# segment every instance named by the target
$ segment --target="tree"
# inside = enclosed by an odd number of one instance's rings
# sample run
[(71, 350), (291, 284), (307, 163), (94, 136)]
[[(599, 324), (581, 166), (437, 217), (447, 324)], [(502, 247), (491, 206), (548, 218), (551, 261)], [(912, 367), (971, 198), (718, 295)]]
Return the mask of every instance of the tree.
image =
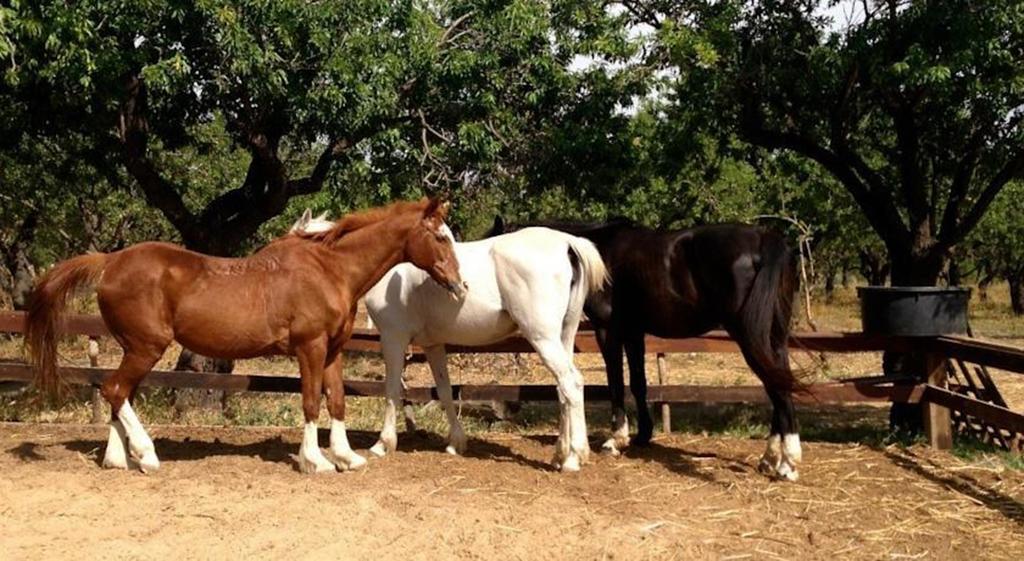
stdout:
[(933, 285), (955, 246), (978, 224), (1001, 188), (1024, 171), (1024, 130), (1021, 126), (1024, 86), (1024, 8), (1018, 1), (1002, 0), (981, 3), (966, 1), (891, 1), (866, 3), (866, 19), (845, 32), (827, 32), (823, 18), (815, 16), (816, 2), (754, 2), (737, 27), (739, 43), (725, 73), (741, 135), (758, 146), (794, 151), (822, 165), (848, 190), (888, 249), (894, 284)]
[[(12, 142), (78, 131), (90, 137), (93, 155), (114, 154), (146, 200), (172, 224), (188, 247), (215, 254), (232, 254), (242, 249), (263, 223), (282, 212), (293, 197), (319, 192), (329, 179), (361, 165), (372, 174), (388, 170), (395, 190), (406, 191), (413, 178), (427, 182), (426, 189), (444, 192), (481, 180), (497, 170), (493, 164), (534, 114), (558, 104), (562, 90), (576, 86), (565, 70), (579, 48), (598, 49), (602, 46), (587, 42), (591, 26), (608, 31), (600, 4), (469, 1), (429, 3), (370, 0), (313, 4), (304, 0), (208, 2), (166, 0), (102, 2), (95, 0), (71, 3), (54, 1), (19, 3), (3, 10), (0, 58), (5, 61), (2, 125)], [(213, 193), (195, 187), (195, 170), (174, 171), (208, 146), (198, 131), (219, 122), (233, 144), (230, 157), (240, 164)], [(97, 167), (112, 175), (118, 172), (95, 157)]]
[(1024, 198), (1024, 183), (1016, 181), (1010, 183), (993, 203), (991, 208), (969, 241), (970, 255), (983, 269), (1001, 277), (1007, 282), (1010, 290), (1011, 308), (1015, 315), (1024, 315), (1024, 223), (1021, 219), (1018, 205)]

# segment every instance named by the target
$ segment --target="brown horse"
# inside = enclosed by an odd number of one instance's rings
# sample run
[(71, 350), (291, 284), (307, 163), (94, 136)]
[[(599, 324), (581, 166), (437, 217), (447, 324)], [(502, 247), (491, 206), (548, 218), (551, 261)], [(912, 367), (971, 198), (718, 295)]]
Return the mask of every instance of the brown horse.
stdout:
[[(138, 386), (174, 339), (191, 350), (213, 357), (235, 359), (272, 355), (296, 355), (300, 368), (305, 430), (299, 454), (300, 469), (307, 473), (351, 469), (365, 465), (365, 459), (351, 450), (346, 434), (341, 348), (351, 335), (358, 299), (395, 265), (408, 261), (428, 272), (433, 279), (459, 299), (466, 294), (446, 224), (447, 204), (425, 199), (418, 202), (403, 202), (342, 217), (330, 230), (316, 234), (288, 234), (251, 256), (237, 259), (205, 256), (168, 243), (141, 243), (111, 254), (94, 253), (73, 258), (54, 266), (36, 285), (28, 311), (26, 338), (39, 387), (54, 395), (61, 385), (55, 357), (60, 318), (68, 298), (79, 287), (95, 285), (102, 318), (125, 352), (120, 365), (100, 388), (112, 408), (111, 429), (103, 466), (127, 469), (126, 444), (143, 473), (160, 467), (153, 444), (130, 405)], [(329, 462), (319, 448), (316, 428), (322, 389), (326, 393), (331, 421)]]

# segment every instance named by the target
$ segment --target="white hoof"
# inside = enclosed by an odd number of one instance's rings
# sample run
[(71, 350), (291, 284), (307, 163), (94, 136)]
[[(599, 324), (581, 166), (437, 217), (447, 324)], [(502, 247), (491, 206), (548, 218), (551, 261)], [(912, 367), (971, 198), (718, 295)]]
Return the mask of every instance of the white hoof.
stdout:
[(387, 450), (382, 442), (378, 441), (369, 450), (370, 453), (376, 457), (381, 458), (385, 457), (387, 454)]
[(580, 463), (579, 459), (576, 455), (572, 454), (561, 463), (560, 470), (562, 473), (576, 472), (580, 471)]
[(460, 456), (465, 453), (467, 446), (467, 438), (463, 435), (459, 435), (455, 436), (450, 436), (449, 443), (446, 448), (446, 452), (451, 455)]
[(330, 472), (336, 472), (335, 465), (330, 462), (323, 457), (317, 458), (308, 458), (300, 455), (299, 464), (300, 471), (305, 474), (314, 474)]
[(150, 450), (142, 455), (142, 456), (138, 461), (141, 472), (145, 474), (154, 473), (158, 471), (160, 467), (160, 463), (157, 456), (153, 450)]
[(342, 471), (347, 471), (360, 469), (366, 465), (367, 461), (363, 456), (351, 451), (345, 452), (331, 452), (331, 456), (330, 460)]
[(108, 469), (128, 469), (128, 464), (126, 458), (123, 457), (119, 458), (112, 458), (108, 455), (105, 455), (102, 463), (102, 467)]
[(777, 473), (777, 477), (782, 480), (793, 482), (797, 481), (799, 477), (798, 471), (795, 466), (791, 466), (788, 462), (784, 461), (779, 466)]
[(601, 452), (606, 455), (613, 457), (617, 457), (621, 455), (618, 443), (615, 438), (610, 438), (603, 443), (601, 447)]
[(128, 469), (128, 459), (126, 450), (127, 438), (123, 427), (119, 421), (110, 424), (110, 432), (102, 464), (103, 467), (109, 469)]

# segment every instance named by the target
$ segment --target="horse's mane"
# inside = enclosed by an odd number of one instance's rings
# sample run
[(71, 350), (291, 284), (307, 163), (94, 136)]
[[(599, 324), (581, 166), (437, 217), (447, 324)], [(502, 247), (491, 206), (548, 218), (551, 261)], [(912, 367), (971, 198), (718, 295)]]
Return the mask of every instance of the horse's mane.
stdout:
[(328, 245), (332, 245), (336, 243), (347, 234), (397, 215), (413, 211), (422, 212), (429, 202), (425, 201), (401, 201), (385, 206), (348, 214), (335, 221), (334, 226), (328, 230), (320, 232), (313, 232), (295, 231), (290, 234), (301, 238), (319, 242)]

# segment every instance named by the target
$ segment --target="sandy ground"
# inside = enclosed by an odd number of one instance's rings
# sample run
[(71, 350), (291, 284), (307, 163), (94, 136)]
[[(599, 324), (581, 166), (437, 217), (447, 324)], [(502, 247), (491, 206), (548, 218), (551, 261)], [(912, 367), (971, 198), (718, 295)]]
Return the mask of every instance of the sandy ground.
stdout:
[[(597, 457), (579, 474), (562, 475), (548, 468), (554, 435), (490, 435), (472, 440), (467, 458), (445, 456), (439, 437), (403, 435), (399, 452), (359, 472), (306, 476), (296, 471), (294, 457), (300, 435), (298, 429), (153, 426), (152, 432), (164, 465), (158, 474), (102, 470), (97, 463), (107, 434), (104, 426), (0, 424), (0, 557), (7, 559), (164, 559), (168, 558), (447, 559), (661, 559), (680, 558), (745, 559), (1020, 559), (1024, 552), (1024, 474), (993, 465), (966, 464), (952, 456), (922, 448), (869, 448), (855, 444), (808, 443), (800, 483), (771, 482), (754, 471), (762, 441), (682, 434), (659, 438), (652, 446), (620, 458)], [(371, 444), (371, 434), (356, 432), (352, 443), (360, 450)]]

